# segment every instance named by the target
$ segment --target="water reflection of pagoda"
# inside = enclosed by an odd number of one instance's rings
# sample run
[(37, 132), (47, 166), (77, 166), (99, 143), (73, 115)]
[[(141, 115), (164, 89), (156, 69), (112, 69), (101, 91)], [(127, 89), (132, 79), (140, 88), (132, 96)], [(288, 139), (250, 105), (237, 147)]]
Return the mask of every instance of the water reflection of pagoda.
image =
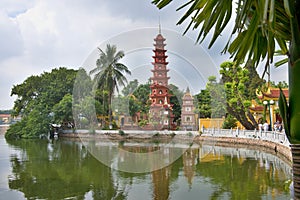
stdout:
[(170, 97), (172, 96), (169, 91), (168, 84), (168, 80), (171, 78), (166, 75), (169, 70), (167, 67), (168, 62), (166, 62), (167, 55), (165, 54), (167, 50), (163, 48), (167, 45), (164, 43), (165, 39), (162, 35), (159, 28), (159, 33), (154, 40), (155, 41), (154, 45), (155, 49), (153, 50), (154, 54), (153, 59), (155, 60), (152, 63), (154, 67), (151, 71), (152, 71), (153, 75), (151, 78), (151, 84), (150, 86), (151, 90), (150, 99), (151, 103), (149, 112), (150, 116), (149, 116), (151, 124), (152, 124), (154, 129), (172, 129), (174, 126), (173, 122), (174, 116), (172, 110), (172, 106), (170, 103)]

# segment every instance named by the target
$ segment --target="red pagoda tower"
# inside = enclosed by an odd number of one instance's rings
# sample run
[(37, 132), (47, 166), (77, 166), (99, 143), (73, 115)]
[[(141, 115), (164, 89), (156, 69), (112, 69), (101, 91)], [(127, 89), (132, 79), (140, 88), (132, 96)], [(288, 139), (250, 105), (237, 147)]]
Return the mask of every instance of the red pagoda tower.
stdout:
[(149, 112), (150, 112), (150, 123), (153, 125), (154, 129), (160, 130), (163, 129), (170, 129), (174, 126), (173, 121), (174, 116), (172, 112), (172, 105), (170, 104), (170, 100), (171, 94), (169, 94), (168, 81), (171, 78), (166, 75), (169, 70), (167, 67), (168, 62), (166, 62), (166, 58), (169, 57), (165, 55), (166, 51), (164, 48), (166, 44), (164, 44), (165, 38), (161, 35), (161, 31), (159, 29), (159, 33), (154, 40), (155, 41), (154, 45), (155, 49), (153, 50), (154, 54), (153, 59), (155, 60), (152, 63), (154, 67), (151, 71), (154, 74), (151, 78), (151, 86), (150, 84), (151, 91), (150, 98), (151, 104)]

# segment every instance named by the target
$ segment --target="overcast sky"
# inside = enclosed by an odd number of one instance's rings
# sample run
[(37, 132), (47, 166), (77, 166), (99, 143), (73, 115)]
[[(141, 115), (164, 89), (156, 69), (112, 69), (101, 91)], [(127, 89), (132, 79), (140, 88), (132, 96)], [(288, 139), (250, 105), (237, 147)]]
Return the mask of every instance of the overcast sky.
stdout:
[[(230, 57), (226, 54), (221, 56), (220, 52), (227, 38), (222, 39), (217, 42), (213, 49), (207, 50), (207, 42), (200, 45), (194, 45), (195, 32), (189, 32), (187, 36), (181, 36), (185, 26), (175, 26), (182, 13), (175, 11), (179, 4), (175, 2), (166, 8), (160, 11), (148, 0), (47, 0), (1, 0), (0, 5), (0, 82), (0, 109), (12, 109), (15, 97), (10, 97), (10, 92), (13, 85), (20, 84), (30, 75), (38, 75), (45, 71), (49, 71), (54, 68), (62, 66), (77, 69), (82, 66), (88, 70), (93, 64), (97, 56), (96, 47), (104, 48), (107, 43), (116, 45), (119, 50), (124, 50), (126, 55), (123, 61), (133, 72), (131, 79), (138, 78), (140, 82), (145, 82), (146, 77), (151, 75), (152, 61), (153, 38), (157, 35), (159, 17), (162, 28), (162, 33), (165, 38), (171, 78), (170, 82), (183, 87), (189, 86), (195, 94), (205, 86), (206, 79), (210, 75), (214, 75), (218, 70), (218, 66)], [(272, 71), (271, 78), (275, 80), (287, 80), (286, 66)]]

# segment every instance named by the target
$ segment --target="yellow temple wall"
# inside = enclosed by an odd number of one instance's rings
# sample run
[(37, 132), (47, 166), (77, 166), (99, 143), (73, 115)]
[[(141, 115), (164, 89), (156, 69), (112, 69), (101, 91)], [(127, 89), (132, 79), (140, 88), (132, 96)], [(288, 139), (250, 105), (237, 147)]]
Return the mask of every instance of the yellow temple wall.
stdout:
[[(218, 128), (216, 129), (220, 128), (221, 130), (222, 126), (223, 122), (224, 122), (225, 118), (200, 118), (199, 121), (199, 128), (201, 131), (202, 127), (207, 128)], [(244, 128), (239, 121), (238, 123), (237, 121), (237, 127), (240, 129), (244, 129)]]

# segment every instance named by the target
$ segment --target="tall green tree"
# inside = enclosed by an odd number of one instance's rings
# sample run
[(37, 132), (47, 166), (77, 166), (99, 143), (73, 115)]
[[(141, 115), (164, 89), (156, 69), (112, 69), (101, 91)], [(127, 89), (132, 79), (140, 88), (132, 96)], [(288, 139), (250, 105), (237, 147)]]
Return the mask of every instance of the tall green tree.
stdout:
[(126, 87), (125, 86), (122, 90), (122, 92), (124, 96), (129, 96), (127, 95), (133, 94), (133, 93), (137, 88), (139, 85), (139, 83), (137, 79), (133, 79), (135, 80), (129, 82)]
[(226, 96), (224, 88), (222, 83), (218, 83), (216, 77), (214, 76), (209, 76), (208, 78), (209, 82), (206, 85), (206, 90), (209, 91), (209, 94), (211, 98), (210, 104), (211, 108), (211, 118), (220, 118), (225, 116), (226, 112), (226, 107), (225, 105), (226, 101), (225, 96)]
[(170, 93), (172, 96), (170, 98), (170, 104), (173, 105), (172, 110), (173, 108), (172, 112), (174, 116), (173, 122), (177, 122), (178, 126), (180, 123), (181, 115), (182, 99), (184, 95), (184, 92), (180, 90), (179, 89), (176, 85), (170, 84), (168, 85)]
[(226, 115), (226, 108), (225, 104), (226, 102), (225, 95), (225, 91), (222, 83), (217, 82), (216, 76), (209, 76), (208, 79), (205, 90), (201, 90), (199, 94), (196, 95), (197, 105), (197, 112), (199, 112), (200, 116), (200, 118), (220, 118)]
[(258, 126), (256, 121), (249, 109), (251, 105), (251, 100), (256, 98), (256, 89), (262, 86), (263, 80), (253, 78), (256, 76), (250, 74), (249, 70), (246, 68), (229, 61), (221, 64), (220, 74), (222, 75), (222, 82), (224, 83), (226, 96), (226, 108), (228, 113), (233, 116), (247, 129), (254, 129)]
[(131, 73), (129, 69), (123, 64), (119, 62), (124, 56), (124, 52), (122, 51), (117, 51), (117, 47), (114, 45), (109, 45), (109, 43), (106, 47), (105, 51), (99, 48), (98, 49), (100, 53), (99, 57), (96, 62), (96, 68), (90, 71), (90, 75), (95, 74), (94, 80), (98, 83), (98, 87), (100, 90), (104, 90), (108, 91), (108, 107), (110, 123), (112, 120), (112, 98), (115, 91), (119, 92), (119, 86), (124, 86), (127, 82), (127, 80), (124, 74), (125, 73), (130, 75)]
[[(223, 52), (229, 52), (238, 65), (245, 60), (252, 60), (256, 67), (264, 58), (266, 62), (265, 71), (273, 61), (274, 55), (277, 53), (288, 56), (285, 60), (276, 63), (277, 66), (288, 61), (289, 85), (289, 107), (287, 105), (282, 94), (280, 99), (281, 113), (285, 122), (285, 131), (287, 135), (292, 142), (300, 142), (300, 93), (298, 92), (300, 88), (300, 79), (298, 78), (300, 71), (300, 1), (296, 0), (246, 0), (228, 1), (196, 0), (191, 0), (181, 6), (179, 9), (183, 8), (187, 9), (177, 24), (181, 24), (186, 21), (191, 20), (185, 32), (191, 29), (200, 29), (197, 39), (201, 43), (212, 31), (212, 37), (208, 47), (210, 48), (222, 34), (226, 28), (230, 28), (229, 23), (231, 18), (234, 18), (234, 23), (228, 43), (224, 47)], [(152, 2), (158, 6), (158, 8), (162, 8), (172, 2), (172, 0), (153, 0)], [(238, 7), (235, 8), (236, 13), (233, 17), (232, 13), (235, 5)], [(279, 51), (275, 52), (277, 47), (279, 47)]]
[[(50, 72), (45, 72), (38, 76), (30, 76), (21, 84), (13, 86), (11, 93), (11, 95), (16, 95), (17, 97), (14, 104), (13, 113), (14, 116), (22, 115), (22, 120), (10, 126), (5, 136), (7, 138), (35, 138), (42, 134), (47, 134), (49, 130), (49, 123), (53, 123), (55, 119), (61, 122), (65, 120), (71, 120), (71, 96), (73, 89), (73, 85), (77, 74), (77, 70), (62, 68), (54, 69)], [(62, 116), (55, 116), (55, 112), (57, 114)], [(50, 115), (54, 113), (54, 118)]]
[(206, 89), (204, 89), (200, 91), (200, 93), (195, 95), (197, 103), (197, 111), (199, 114), (200, 118), (210, 118), (211, 116), (211, 99), (210, 92)]

